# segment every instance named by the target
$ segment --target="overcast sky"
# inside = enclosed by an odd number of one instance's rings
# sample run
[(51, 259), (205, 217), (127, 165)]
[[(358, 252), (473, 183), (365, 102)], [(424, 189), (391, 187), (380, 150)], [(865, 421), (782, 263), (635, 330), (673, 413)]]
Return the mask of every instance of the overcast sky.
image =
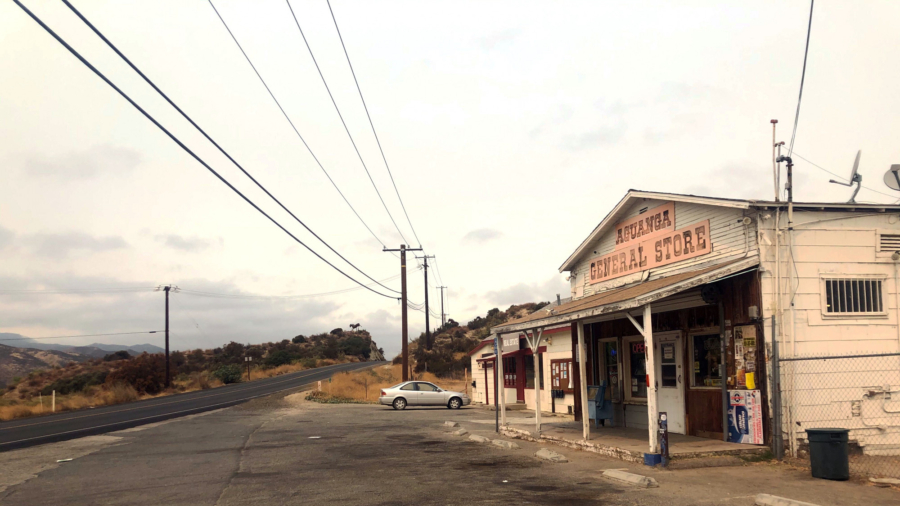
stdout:
[[(463, 323), (493, 307), (568, 295), (568, 285), (556, 269), (629, 188), (771, 200), (771, 118), (779, 119), (779, 139), (789, 141), (797, 100), (810, 2), (373, 2), (333, 0), (333, 8), (386, 155), (414, 228), (449, 289), (449, 316)], [(66, 51), (12, 2), (1, 2), (0, 17), (0, 292), (0, 330), (34, 337), (158, 329), (163, 327), (163, 295), (150, 289), (164, 283), (204, 292), (281, 296), (329, 292), (354, 286), (249, 207)], [(206, 1), (72, 1), (76, 6), (241, 164), (325, 240), (376, 280), (395, 277), (400, 267), (346, 205), (278, 110)], [(891, 163), (900, 163), (900, 31), (900, 2), (817, 2), (795, 152), (829, 170), (847, 176), (857, 149), (861, 149), (863, 185), (891, 195), (880, 179)], [(218, 1), (217, 7), (317, 157), (378, 238), (395, 248), (402, 242), (363, 170), (283, 0)], [(360, 290), (344, 294), (298, 299), (223, 299), (178, 293), (171, 297), (173, 348), (276, 340), (360, 323), (391, 356), (399, 350), (399, 304), (394, 300)], [(181, 118), (60, 2), (25, 0), (25, 4), (239, 189), (330, 261), (341, 262), (271, 201)], [(368, 168), (404, 236), (417, 246), (382, 161), (324, 0), (293, 2), (293, 7)], [(846, 201), (851, 190), (827, 183), (832, 176), (799, 159), (795, 168), (795, 199), (805, 201)], [(61, 340), (70, 343), (105, 342), (162, 344), (160, 334)], [(21, 290), (132, 289), (142, 292), (23, 294)], [(421, 271), (410, 270), (410, 299), (424, 299)], [(858, 200), (890, 203), (895, 198), (863, 189)], [(412, 336), (424, 329), (424, 314), (410, 311)]]

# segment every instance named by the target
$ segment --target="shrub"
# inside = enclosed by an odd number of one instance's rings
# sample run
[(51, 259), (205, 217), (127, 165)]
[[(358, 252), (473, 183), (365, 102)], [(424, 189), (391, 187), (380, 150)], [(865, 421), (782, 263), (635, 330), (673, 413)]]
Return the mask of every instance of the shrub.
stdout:
[(111, 385), (120, 382), (130, 385), (140, 394), (156, 394), (162, 391), (165, 380), (165, 360), (163, 355), (152, 355), (144, 353), (128, 361), (123, 361), (121, 366), (106, 377), (106, 383)]
[(138, 392), (130, 385), (120, 382), (116, 382), (115, 384), (109, 385), (104, 393), (106, 404), (117, 404), (134, 401), (139, 398)]
[(317, 366), (317, 362), (316, 358), (309, 357), (302, 359), (300, 363), (302, 367), (308, 369), (314, 368)]
[(305, 336), (301, 335), (296, 335), (291, 341), (295, 344), (302, 344), (307, 342), (307, 338)]
[(291, 363), (291, 357), (286, 351), (282, 350), (278, 350), (269, 354), (265, 359), (264, 364), (268, 367), (276, 367), (287, 364)]
[(126, 350), (121, 350), (110, 354), (108, 354), (103, 357), (103, 361), (107, 362), (114, 361), (123, 360), (133, 358)]
[(221, 381), (225, 384), (238, 383), (242, 381), (242, 371), (240, 366), (233, 364), (226, 365), (219, 368), (213, 372), (213, 376)]
[(89, 387), (102, 384), (106, 381), (108, 375), (108, 371), (104, 370), (91, 373), (85, 373), (67, 378), (61, 378), (46, 386), (41, 390), (41, 394), (46, 396), (51, 395), (54, 390), (61, 395), (66, 395), (83, 391)]

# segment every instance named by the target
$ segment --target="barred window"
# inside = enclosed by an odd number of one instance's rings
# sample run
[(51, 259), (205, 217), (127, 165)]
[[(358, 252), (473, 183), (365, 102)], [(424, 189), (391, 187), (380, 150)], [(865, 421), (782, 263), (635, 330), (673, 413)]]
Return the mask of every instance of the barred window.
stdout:
[(852, 278), (850, 279), (825, 279), (825, 313), (833, 315), (874, 314), (884, 314), (882, 286), (884, 282), (880, 279)]

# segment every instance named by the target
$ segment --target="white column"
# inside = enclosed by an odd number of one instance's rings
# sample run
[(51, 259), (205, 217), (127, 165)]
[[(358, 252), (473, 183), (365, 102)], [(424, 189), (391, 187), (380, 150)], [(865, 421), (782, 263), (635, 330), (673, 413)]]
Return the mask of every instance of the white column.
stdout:
[(653, 339), (651, 315), (651, 307), (649, 303), (644, 306), (643, 321), (643, 333), (645, 345), (646, 368), (649, 379), (649, 384), (647, 393), (648, 403), (648, 411), (649, 453), (654, 454), (659, 453), (659, 435), (657, 387), (656, 368), (656, 360)]
[(528, 338), (526, 333), (526, 337), (532, 350), (534, 359), (535, 385), (534, 391), (535, 393), (535, 409), (536, 429), (534, 437), (539, 438), (541, 433), (541, 390), (540, 386), (541, 372), (541, 364), (539, 360), (538, 352), (541, 344), (543, 328), (539, 328), (532, 331), (532, 337)]
[(586, 361), (584, 337), (584, 325), (582, 321), (577, 321), (577, 358), (579, 366), (580, 388), (581, 405), (582, 409), (583, 433), (583, 440), (590, 440), (590, 427), (589, 410), (587, 394), (586, 367)]
[(497, 355), (496, 359), (498, 379), (497, 386), (497, 391), (494, 395), (498, 395), (500, 414), (500, 422), (501, 426), (506, 426), (506, 414), (505, 410), (506, 396), (504, 382), (503, 357), (503, 341), (502, 334), (497, 333)]

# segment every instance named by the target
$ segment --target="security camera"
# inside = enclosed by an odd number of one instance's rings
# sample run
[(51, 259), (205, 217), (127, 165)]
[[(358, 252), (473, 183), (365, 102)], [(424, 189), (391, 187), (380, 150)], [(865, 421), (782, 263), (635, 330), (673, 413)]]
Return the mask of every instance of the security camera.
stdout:
[(891, 255), (891, 259), (894, 261), (896, 261), (900, 260), (900, 251), (896, 251)]

